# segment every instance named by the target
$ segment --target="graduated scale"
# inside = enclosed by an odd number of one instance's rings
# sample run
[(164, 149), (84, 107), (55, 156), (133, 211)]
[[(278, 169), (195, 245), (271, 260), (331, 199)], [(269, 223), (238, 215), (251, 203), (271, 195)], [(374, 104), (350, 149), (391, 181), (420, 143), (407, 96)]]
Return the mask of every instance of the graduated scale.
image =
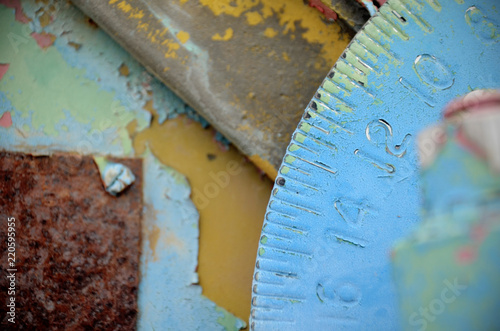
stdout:
[(392, 279), (390, 252), (397, 240), (408, 235), (419, 221), (418, 155), (415, 140), (418, 132), (441, 118), (441, 110), (449, 101), (474, 89), (500, 87), (500, 2), (492, 0), (389, 0), (355, 37), (323, 82), (308, 106), (292, 137), (279, 171), (265, 217), (255, 268), (250, 326), (252, 330), (392, 330), (412, 327), (400, 319), (398, 298)]

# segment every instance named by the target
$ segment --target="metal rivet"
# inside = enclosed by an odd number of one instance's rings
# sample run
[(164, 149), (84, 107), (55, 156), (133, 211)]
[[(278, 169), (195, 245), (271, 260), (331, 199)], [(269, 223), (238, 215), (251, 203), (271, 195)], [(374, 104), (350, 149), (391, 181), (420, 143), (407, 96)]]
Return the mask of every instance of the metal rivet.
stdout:
[(277, 185), (282, 186), (284, 186), (286, 181), (283, 177), (278, 177), (276, 181)]

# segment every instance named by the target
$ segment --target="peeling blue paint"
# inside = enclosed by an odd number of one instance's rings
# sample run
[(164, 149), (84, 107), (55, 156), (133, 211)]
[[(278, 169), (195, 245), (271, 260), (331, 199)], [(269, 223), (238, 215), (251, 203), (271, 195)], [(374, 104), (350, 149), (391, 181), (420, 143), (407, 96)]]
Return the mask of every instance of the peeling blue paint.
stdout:
[[(208, 330), (236, 330), (246, 325), (243, 321), (233, 318), (231, 328), (226, 328), (218, 322), (222, 321), (227, 322), (226, 312), (201, 295), (202, 288), (197, 285), (198, 277), (196, 272), (198, 249), (198, 213), (190, 198), (190, 189), (187, 179), (172, 169), (161, 164), (148, 150), (144, 156), (144, 177), (145, 193), (144, 197), (145, 207), (144, 215), (149, 215), (144, 226), (141, 262), (141, 272), (142, 276), (139, 291), (139, 302), (140, 312), (138, 324), (139, 330), (195, 330), (199, 329)], [(152, 244), (151, 237), (155, 238)]]

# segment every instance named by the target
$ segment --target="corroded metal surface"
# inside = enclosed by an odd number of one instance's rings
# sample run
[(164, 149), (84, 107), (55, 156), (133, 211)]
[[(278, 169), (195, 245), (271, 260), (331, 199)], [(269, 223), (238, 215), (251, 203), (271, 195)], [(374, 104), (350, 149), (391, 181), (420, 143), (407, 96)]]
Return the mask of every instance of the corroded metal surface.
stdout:
[(73, 2), (80, 7), (136, 58), (201, 114), (214, 126), (273, 178), (281, 160), (286, 146), (303, 109), (312, 95), (316, 86), (348, 43), (348, 35), (343, 36), (338, 25), (323, 22), (319, 13), (299, 0), (262, 1), (248, 0), (233, 2), (228, 0), (220, 1), (195, 0), (187, 1), (134, 0), (118, 1), (77, 0)]
[(333, 10), (345, 21), (355, 30), (358, 31), (366, 22), (370, 16), (369, 12), (361, 3), (356, 0), (320, 0), (324, 3), (331, 9)]
[(130, 188), (115, 198), (106, 192), (101, 182), (99, 170), (90, 156), (60, 155), (37, 157), (19, 153), (0, 152), (0, 217), (2, 226), (0, 230), (0, 254), (2, 258), (0, 284), (0, 311), (3, 328), (14, 326), (7, 321), (7, 305), (8, 271), (7, 228), (7, 218), (15, 218), (15, 292), (17, 313), (15, 326), (19, 329), (44, 329), (59, 330), (92, 328), (97, 329), (118, 328), (124, 330), (135, 330), (138, 310), (137, 299), (139, 281), (140, 235), (143, 204), (142, 199), (142, 162), (138, 159), (120, 159), (119, 162), (129, 167), (135, 175), (135, 181)]
[[(148, 277), (157, 287), (143, 292), (142, 300), (139, 285), (139, 300), (146, 308), (155, 306), (149, 312), (157, 324), (181, 325), (185, 329), (233, 330), (244, 324), (249, 316), (251, 277), (262, 218), (270, 191), (270, 182), (249, 162), (233, 148), (220, 143), (215, 130), (206, 128), (206, 122), (172, 92), (148, 73), (145, 69), (79, 10), (68, 2), (53, 0), (47, 2), (0, 0), (0, 149), (50, 154), (59, 151), (106, 156), (155, 158), (145, 151), (148, 146), (161, 163), (152, 165), (151, 174), (143, 183), (147, 211), (144, 215), (142, 248), (145, 256), (155, 253), (152, 258), (141, 261), (142, 275), (148, 267)], [(221, 185), (212, 176), (227, 171), (227, 164), (239, 165)], [(170, 313), (155, 313), (156, 308)], [(152, 163), (143, 162), (145, 170)], [(194, 281), (200, 274), (200, 285)], [(172, 273), (165, 277), (165, 269)], [(156, 295), (162, 299), (153, 302)], [(187, 178), (175, 170), (183, 171)], [(178, 302), (190, 302), (182, 306)]]

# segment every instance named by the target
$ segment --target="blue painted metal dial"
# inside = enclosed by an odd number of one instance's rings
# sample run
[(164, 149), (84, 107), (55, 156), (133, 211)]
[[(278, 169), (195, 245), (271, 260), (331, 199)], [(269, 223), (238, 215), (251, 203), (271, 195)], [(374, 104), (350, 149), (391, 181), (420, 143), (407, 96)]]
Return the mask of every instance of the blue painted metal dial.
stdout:
[(390, 267), (390, 249), (396, 241), (409, 233), (419, 220), (419, 188), (417, 184), (417, 153), (415, 145), (416, 134), (423, 128), (439, 119), (441, 110), (447, 102), (474, 89), (500, 87), (500, 13), (495, 0), (389, 0), (356, 36), (323, 82), (305, 112), (294, 134), (280, 169), (264, 221), (254, 276), (250, 327), (255, 330), (398, 329), (405, 325), (399, 320), (398, 305)]

